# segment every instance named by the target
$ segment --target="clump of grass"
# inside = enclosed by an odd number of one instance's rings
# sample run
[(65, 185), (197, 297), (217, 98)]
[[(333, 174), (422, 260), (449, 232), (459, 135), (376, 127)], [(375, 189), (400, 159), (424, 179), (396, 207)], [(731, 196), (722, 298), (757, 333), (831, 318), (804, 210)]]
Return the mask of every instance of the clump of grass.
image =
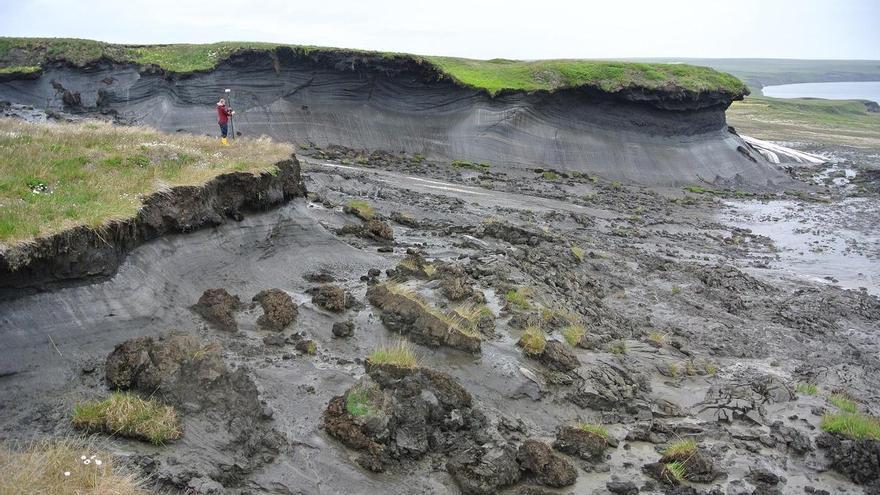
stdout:
[(570, 248), (573, 256), (580, 262), (584, 261), (585, 254), (585, 250), (582, 248), (578, 246), (573, 246)]
[(713, 376), (717, 373), (718, 369), (718, 365), (708, 360), (704, 362), (704, 371), (705, 371), (707, 375)]
[(436, 274), (437, 270), (435, 266), (431, 264), (425, 264), (422, 269), (427, 277), (430, 278), (434, 276)]
[(669, 482), (673, 484), (682, 484), (687, 478), (687, 473), (684, 464), (678, 461), (674, 461), (665, 464), (661, 476), (665, 478)]
[(538, 327), (532, 326), (527, 328), (518, 341), (517, 345), (523, 348), (526, 353), (530, 355), (538, 355), (542, 353), (546, 345), (546, 338), (544, 332)]
[(381, 346), (369, 354), (368, 359), (375, 364), (388, 364), (400, 367), (411, 369), (418, 367), (418, 359), (409, 343), (404, 340), (400, 340), (394, 344)]
[(562, 334), (567, 343), (573, 347), (576, 347), (582, 340), (586, 333), (586, 329), (584, 325), (578, 324), (573, 324), (564, 328)]
[(858, 412), (858, 407), (856, 403), (846, 396), (842, 394), (832, 394), (828, 399), (832, 404), (841, 410), (848, 413), (854, 413)]
[(614, 181), (611, 183), (611, 187), (614, 189), (621, 189), (622, 187), (622, 183), (618, 181)]
[(611, 344), (609, 349), (612, 354), (621, 355), (626, 354), (628, 350), (626, 344), (625, 340), (618, 340)]
[(35, 442), (22, 450), (12, 449), (0, 443), (0, 494), (36, 495), (40, 494), (63, 495), (83, 495), (88, 494), (105, 495), (147, 495), (147, 491), (143, 488), (143, 482), (135, 476), (116, 467), (112, 456), (98, 449), (86, 440), (77, 438)]
[(693, 361), (688, 361), (685, 366), (685, 371), (688, 376), (693, 376), (697, 374), (697, 369)]
[(508, 303), (521, 309), (529, 309), (532, 307), (528, 299), (532, 293), (532, 289), (528, 287), (521, 287), (509, 290), (505, 295), (505, 299)]
[(351, 199), (347, 204), (348, 208), (354, 211), (357, 216), (365, 220), (369, 220), (375, 216), (375, 211), (372, 207), (367, 201), (363, 200)]
[(676, 295), (680, 294), (682, 290), (680, 286), (674, 284), (671, 290), (671, 291), (673, 295)]
[(218, 139), (188, 134), (166, 134), (147, 127), (119, 126), (97, 121), (43, 124), (0, 118), (0, 206), (0, 243), (12, 244), (50, 235), (78, 226), (99, 228), (111, 222), (134, 217), (142, 207), (144, 197), (174, 186), (199, 186), (221, 174), (236, 172), (257, 174), (277, 172), (276, 163), (291, 156), (293, 147), (266, 139), (236, 139), (234, 145), (220, 148)]
[(91, 432), (102, 432), (145, 440), (158, 445), (177, 439), (182, 435), (182, 429), (175, 409), (171, 406), (162, 404), (154, 399), (143, 399), (131, 393), (125, 392), (114, 392), (106, 400), (84, 402), (75, 406), (72, 420), (74, 427)]
[(403, 296), (412, 301), (420, 305), (424, 311), (442, 321), (455, 330), (466, 336), (479, 339), (481, 335), (472, 322), (459, 315), (454, 311), (450, 312), (446, 312), (439, 309), (427, 302), (418, 294), (414, 290), (403, 285), (392, 281), (387, 281), (384, 285), (389, 292)]
[(668, 374), (672, 377), (677, 377), (679, 373), (679, 368), (677, 364), (675, 363), (670, 363), (667, 368), (667, 370)]
[(798, 383), (796, 386), (796, 392), (800, 394), (812, 396), (817, 395), (818, 391), (818, 387), (814, 384), (806, 383)]
[(867, 439), (880, 440), (880, 419), (867, 414), (848, 412), (841, 412), (839, 413), (829, 413), (824, 415), (820, 425), (823, 430), (833, 433), (838, 433), (853, 439)]
[(663, 454), (665, 458), (686, 459), (695, 453), (697, 448), (697, 441), (690, 439), (682, 439), (672, 443), (664, 450)]
[(658, 345), (662, 345), (666, 339), (666, 334), (662, 332), (658, 331), (651, 331), (648, 336), (648, 340)]
[(0, 74), (32, 74), (40, 71), (42, 69), (38, 66), (11, 66), (0, 68)]
[(553, 181), (558, 180), (559, 176), (556, 172), (552, 171), (546, 171), (542, 173), (542, 177), (546, 180)]
[(475, 324), (483, 318), (494, 318), (495, 316), (490, 308), (484, 304), (462, 303), (454, 309), (455, 314), (466, 320), (472, 324)]
[(346, 395), (346, 411), (355, 416), (364, 416), (369, 415), (372, 411), (373, 398), (376, 390), (372, 388), (358, 384), (351, 388)]
[(610, 437), (605, 427), (601, 425), (585, 423), (577, 423), (577, 428), (585, 432), (587, 432), (606, 440)]

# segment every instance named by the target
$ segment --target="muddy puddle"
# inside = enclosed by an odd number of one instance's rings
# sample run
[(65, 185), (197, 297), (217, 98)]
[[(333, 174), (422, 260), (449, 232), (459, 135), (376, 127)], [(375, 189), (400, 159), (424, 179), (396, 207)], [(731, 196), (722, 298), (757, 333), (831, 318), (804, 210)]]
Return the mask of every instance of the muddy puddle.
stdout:
[(869, 198), (850, 198), (830, 204), (801, 202), (789, 200), (767, 201), (724, 201), (726, 208), (719, 215), (719, 220), (724, 223), (751, 230), (755, 234), (771, 239), (776, 249), (776, 260), (770, 263), (770, 268), (813, 281), (836, 284), (847, 289), (865, 289), (872, 294), (880, 294), (880, 232), (877, 228), (878, 222), (878, 200)]

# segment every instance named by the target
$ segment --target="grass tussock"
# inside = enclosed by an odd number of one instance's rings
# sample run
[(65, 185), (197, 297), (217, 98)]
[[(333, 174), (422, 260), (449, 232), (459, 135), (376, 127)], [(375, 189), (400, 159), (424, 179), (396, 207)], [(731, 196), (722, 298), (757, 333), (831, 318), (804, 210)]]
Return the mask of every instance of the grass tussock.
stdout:
[(531, 288), (527, 287), (521, 287), (509, 290), (505, 295), (505, 300), (511, 305), (524, 310), (530, 309), (532, 306), (529, 300), (533, 292)]
[(586, 326), (579, 324), (574, 324), (568, 326), (564, 328), (562, 332), (563, 336), (566, 341), (570, 346), (575, 347), (578, 345), (586, 334)]
[(39, 124), (0, 118), (0, 210), (0, 243), (11, 244), (49, 235), (78, 226), (98, 228), (110, 222), (133, 217), (141, 207), (144, 196), (175, 186), (200, 185), (219, 175), (232, 172), (261, 173), (276, 171), (275, 163), (289, 157), (293, 151), (290, 145), (272, 142), (268, 139), (236, 139), (233, 146), (219, 147), (219, 139), (185, 134), (165, 134), (147, 127), (123, 127), (97, 121)]
[(534, 355), (538, 355), (542, 353), (546, 345), (546, 337), (542, 329), (536, 326), (532, 326), (527, 328), (516, 344), (525, 350), (527, 354)]
[(838, 433), (853, 439), (870, 439), (880, 441), (880, 419), (870, 415), (862, 413), (844, 412), (830, 413), (824, 415), (820, 425), (823, 430), (833, 433)]
[(369, 354), (368, 359), (374, 363), (379, 364), (388, 364), (400, 367), (412, 369), (418, 367), (418, 359), (411, 345), (406, 340), (400, 340), (393, 344), (381, 346)]
[(21, 450), (8, 448), (0, 443), (0, 494), (21, 495), (85, 495), (89, 494), (102, 495), (147, 495), (147, 491), (142, 488), (141, 480), (129, 473), (124, 472), (114, 465), (114, 458), (107, 453), (97, 450), (92, 444), (82, 439), (73, 438), (58, 440), (36, 442)]
[(355, 211), (358, 216), (366, 220), (372, 219), (375, 215), (375, 211), (372, 207), (368, 202), (364, 200), (360, 200), (352, 199), (346, 204), (350, 209)]
[(665, 341), (667, 336), (665, 333), (658, 331), (651, 331), (648, 336), (648, 340), (658, 345), (662, 345)]
[(805, 383), (798, 383), (796, 386), (796, 392), (805, 395), (814, 396), (818, 394), (818, 388), (815, 384)]
[(664, 457), (680, 459), (687, 458), (694, 454), (697, 449), (697, 441), (690, 439), (681, 439), (670, 444), (663, 452)]
[(628, 349), (625, 340), (617, 340), (610, 345), (609, 350), (612, 354), (619, 355), (623, 355), (627, 353)]
[(99, 401), (89, 401), (75, 405), (72, 422), (74, 427), (90, 432), (101, 432), (149, 441), (158, 446), (181, 437), (182, 429), (176, 411), (172, 406), (165, 405), (153, 399), (143, 399), (131, 393), (123, 392), (115, 392), (106, 399)]
[(682, 484), (687, 478), (687, 472), (683, 463), (675, 460), (674, 462), (666, 463), (662, 472), (661, 477), (664, 477), (668, 481), (674, 484)]
[(439, 309), (428, 302), (414, 290), (402, 284), (393, 281), (389, 281), (384, 284), (388, 291), (395, 294), (400, 295), (420, 305), (425, 312), (437, 318), (445, 323), (450, 327), (464, 335), (478, 339), (481, 337), (480, 333), (475, 327), (475, 322), (470, 320), (459, 314), (455, 310), (448, 312)]
[(606, 440), (609, 438), (609, 435), (606, 428), (600, 425), (594, 424), (582, 423), (578, 423), (577, 428), (581, 430), (602, 438)]
[(842, 411), (849, 413), (854, 413), (858, 412), (858, 408), (857, 404), (848, 397), (842, 394), (834, 394), (828, 397), (828, 401), (832, 403), (836, 407)]
[(570, 249), (573, 256), (581, 263), (584, 259), (586, 254), (584, 249), (578, 246), (572, 246)]
[(495, 316), (491, 309), (486, 304), (462, 303), (457, 306), (454, 310), (454, 313), (471, 323), (472, 325), (476, 325), (481, 319), (488, 318), (494, 318)]
[(380, 393), (377, 387), (370, 387), (358, 384), (351, 388), (346, 395), (346, 411), (355, 416), (365, 416), (370, 415), (375, 407), (374, 402), (374, 398), (376, 394)]

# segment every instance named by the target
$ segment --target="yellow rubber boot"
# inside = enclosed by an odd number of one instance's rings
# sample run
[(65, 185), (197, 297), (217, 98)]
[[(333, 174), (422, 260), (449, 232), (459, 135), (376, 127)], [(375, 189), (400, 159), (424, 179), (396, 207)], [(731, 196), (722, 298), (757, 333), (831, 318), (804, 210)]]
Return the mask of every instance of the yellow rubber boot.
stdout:
[(221, 140), (221, 144), (224, 146), (229, 146), (228, 141), (226, 137), (222, 137)]

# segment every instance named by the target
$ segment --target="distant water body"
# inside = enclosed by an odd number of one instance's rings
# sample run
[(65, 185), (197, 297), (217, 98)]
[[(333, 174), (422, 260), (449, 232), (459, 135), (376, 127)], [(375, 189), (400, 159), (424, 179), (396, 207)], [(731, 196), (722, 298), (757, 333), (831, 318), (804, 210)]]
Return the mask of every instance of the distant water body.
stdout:
[(801, 98), (810, 97), (836, 100), (849, 99), (871, 100), (880, 103), (880, 81), (872, 81), (870, 82), (838, 82), (816, 83), (807, 83), (767, 86), (762, 89), (763, 96), (778, 98)]

